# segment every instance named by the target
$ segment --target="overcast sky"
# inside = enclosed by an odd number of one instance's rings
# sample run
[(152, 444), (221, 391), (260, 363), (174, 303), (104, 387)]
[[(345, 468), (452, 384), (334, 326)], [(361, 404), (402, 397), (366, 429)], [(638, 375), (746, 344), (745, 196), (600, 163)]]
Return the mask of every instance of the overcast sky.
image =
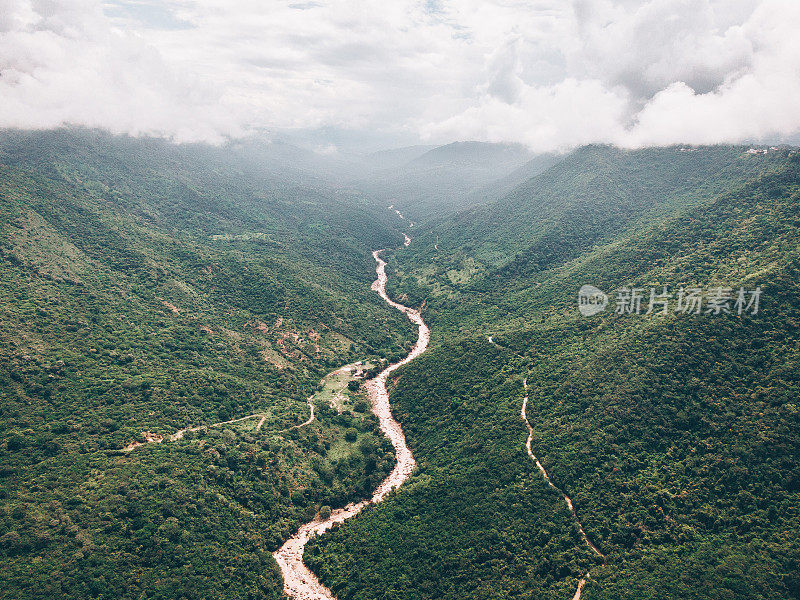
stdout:
[(736, 142), (796, 135), (800, 127), (800, 0), (456, 0), (297, 1), (253, 0), (0, 0), (0, 127), (47, 128), (69, 123), (103, 127), (115, 132), (164, 135), (179, 141), (219, 141), (257, 130), (322, 130), (381, 140), (384, 145), (472, 140), (521, 142), (536, 150), (564, 149), (591, 142), (608, 142), (629, 146), (680, 143)]

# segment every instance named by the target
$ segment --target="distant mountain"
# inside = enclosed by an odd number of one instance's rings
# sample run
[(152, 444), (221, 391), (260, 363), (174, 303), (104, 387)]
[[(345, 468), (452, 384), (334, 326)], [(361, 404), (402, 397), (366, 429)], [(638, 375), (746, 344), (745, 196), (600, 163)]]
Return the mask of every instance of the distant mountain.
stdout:
[(547, 153), (536, 156), (504, 177), (493, 181), (468, 195), (464, 207), (489, 203), (500, 199), (511, 192), (517, 187), (525, 183), (532, 178), (553, 166), (563, 159), (563, 155)]
[(477, 198), (473, 195), (486, 186), (510, 174), (532, 159), (532, 155), (528, 149), (520, 145), (473, 142), (457, 142), (429, 150), (404, 164), (385, 169), (359, 182), (358, 187), (375, 198), (394, 205), (412, 220), (422, 220), (459, 210)]
[(380, 151), (364, 156), (361, 160), (365, 169), (373, 173), (386, 170), (400, 168), (423, 155), (433, 149), (436, 146), (424, 145), (417, 145), (406, 147)]

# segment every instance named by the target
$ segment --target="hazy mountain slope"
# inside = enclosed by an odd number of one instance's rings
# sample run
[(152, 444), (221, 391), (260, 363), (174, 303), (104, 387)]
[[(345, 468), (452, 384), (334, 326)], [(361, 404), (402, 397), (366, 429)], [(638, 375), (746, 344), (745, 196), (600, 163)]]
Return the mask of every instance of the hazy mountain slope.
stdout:
[[(0, 144), (0, 451), (0, 579), (4, 597), (137, 598), (144, 592), (155, 598), (280, 597), (281, 584), (270, 552), (323, 504), (340, 505), (371, 490), (394, 463), (372, 416), (336, 412), (318, 405), (317, 421), (302, 430), (284, 431), (308, 417), (306, 401), (324, 373), (351, 360), (403, 353), (414, 331), (368, 289), (375, 272), (370, 250), (402, 243), (400, 233), (380, 223), (386, 212), (330, 191), (233, 171), (216, 149), (176, 147), (160, 142), (61, 131), (31, 134), (9, 133)], [(149, 433), (166, 436), (183, 427), (217, 422), (259, 412), (266, 416), (259, 432), (253, 421), (123, 453), (118, 450)], [(351, 427), (359, 434), (355, 443), (344, 438)]]
[(504, 177), (496, 180), (469, 194), (463, 204), (465, 208), (470, 206), (489, 203), (501, 199), (532, 178), (547, 170), (562, 160), (564, 156), (556, 154), (542, 154), (536, 156)]
[(430, 145), (416, 145), (411, 146), (380, 151), (369, 154), (361, 159), (365, 168), (374, 173), (391, 169), (396, 169), (405, 165), (437, 147)]
[[(308, 554), (320, 575), (346, 598), (397, 597), (434, 598), (568, 598), (592, 560), (568, 520), (554, 517), (563, 502), (548, 489), (524, 451), (525, 427), (519, 416), (524, 376), (530, 389), (529, 419), (534, 428), (533, 447), (555, 482), (570, 495), (586, 531), (607, 557), (605, 565), (595, 564), (584, 598), (755, 598), (800, 597), (800, 541), (794, 524), (800, 514), (798, 410), (798, 300), (800, 296), (800, 170), (797, 158), (778, 152), (754, 171), (766, 171), (692, 207), (670, 196), (660, 202), (685, 207), (673, 215), (663, 212), (634, 230), (606, 228), (603, 246), (590, 245), (556, 269), (540, 271), (538, 258), (484, 275), (495, 287), (464, 288), (455, 297), (445, 292), (453, 285), (429, 271), (415, 294), (436, 294), (433, 338), (439, 346), (397, 374), (392, 400), (421, 466), (416, 478), (392, 500), (316, 542)], [(616, 315), (612, 308), (592, 318), (578, 316), (577, 289), (588, 282), (609, 292), (627, 286), (697, 285), (763, 288), (762, 308), (757, 315)], [(402, 260), (405, 275), (428, 249), (418, 247), (416, 260)], [(541, 234), (559, 240), (557, 221)], [(609, 212), (626, 211), (625, 195), (621, 207), (609, 200)], [(500, 350), (485, 340), (488, 333), (509, 350)], [(475, 247), (467, 243), (457, 250), (474, 257)], [(354, 572), (367, 592), (349, 583)]]
[(415, 222), (450, 213), (469, 204), (471, 195), (490, 183), (507, 175), (531, 159), (531, 154), (524, 146), (473, 142), (458, 142), (432, 149), (404, 165), (378, 173), (358, 184), (359, 188), (387, 204), (393, 204), (406, 216)]

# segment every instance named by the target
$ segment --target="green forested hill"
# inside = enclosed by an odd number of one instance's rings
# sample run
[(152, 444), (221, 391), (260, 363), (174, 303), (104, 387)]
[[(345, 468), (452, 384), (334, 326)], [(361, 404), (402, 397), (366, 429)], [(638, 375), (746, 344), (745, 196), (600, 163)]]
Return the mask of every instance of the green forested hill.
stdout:
[[(675, 147), (628, 151), (606, 146), (590, 146), (576, 150), (548, 170), (522, 184), (500, 201), (477, 207), (442, 220), (417, 233), (412, 256), (402, 258), (403, 267), (415, 272), (402, 289), (416, 302), (436, 300), (414, 293), (413, 280), (430, 284), (436, 294), (453, 295), (478, 286), (482, 293), (491, 293), (497, 286), (498, 278), (505, 280), (527, 274), (546, 273), (599, 247), (708, 201), (775, 167), (781, 160), (777, 153), (753, 156), (744, 153), (745, 148), (725, 146), (700, 147), (691, 152)], [(397, 290), (399, 278), (392, 282)]]
[[(800, 318), (800, 162), (785, 150), (754, 158), (733, 147), (685, 152), (699, 170), (693, 174), (676, 148), (626, 153), (609, 149), (583, 149), (573, 165), (568, 158), (496, 206), (443, 221), (394, 259), (399, 266), (394, 293), (431, 300), (426, 315), (433, 324), (433, 349), (397, 374), (391, 399), (421, 466), (416, 475), (393, 499), (317, 541), (307, 551), (307, 559), (341, 598), (570, 598), (587, 567), (592, 573), (583, 598), (800, 598), (800, 541), (796, 525), (800, 516), (800, 439), (798, 325)], [(675, 298), (667, 315), (615, 314), (615, 291), (622, 287), (661, 288), (666, 284), (674, 294), (681, 286), (762, 288), (762, 302), (758, 314), (685, 314), (675, 312)], [(528, 378), (533, 447), (555, 483), (569, 495), (588, 534), (607, 557), (604, 565), (583, 546), (557, 493), (549, 489), (524, 451), (526, 428), (520, 417), (523, 376)], [(577, 293), (582, 284), (592, 284), (612, 295), (607, 310), (591, 318), (578, 315)], [(587, 154), (605, 164), (601, 171), (584, 169)], [(543, 219), (531, 227), (516, 220), (523, 213)]]
[[(159, 141), (116, 138), (87, 130), (37, 133), (5, 132), (0, 135), (0, 399), (0, 597), (15, 598), (211, 598), (279, 597), (280, 580), (269, 552), (323, 504), (336, 506), (373, 489), (392, 465), (391, 446), (378, 436), (375, 419), (362, 413), (337, 414), (318, 405), (318, 420), (307, 428), (285, 431), (308, 417), (307, 399), (324, 373), (355, 359), (401, 356), (414, 333), (405, 319), (389, 310), (368, 288), (374, 274), (372, 248), (399, 245), (403, 236), (385, 221), (386, 211), (356, 197), (226, 156), (224, 149), (173, 146)], [(184, 427), (233, 419), (255, 413), (266, 415), (260, 432), (251, 421), (124, 453), (119, 450), (148, 433), (167, 436)]]

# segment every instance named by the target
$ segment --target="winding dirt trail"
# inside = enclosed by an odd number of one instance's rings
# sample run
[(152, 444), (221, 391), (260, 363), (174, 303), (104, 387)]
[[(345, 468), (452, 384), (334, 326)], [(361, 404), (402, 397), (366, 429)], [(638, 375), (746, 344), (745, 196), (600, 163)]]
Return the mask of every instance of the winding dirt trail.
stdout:
[(282, 432), (288, 431), (299, 428), (304, 427), (310, 424), (314, 421), (315, 417), (315, 407), (313, 401), (313, 395), (308, 397), (307, 401), (310, 411), (310, 416), (307, 420), (302, 423), (292, 426), (286, 429), (281, 431)]
[(393, 371), (418, 357), (426, 350), (430, 337), (430, 332), (419, 311), (395, 302), (388, 297), (385, 289), (388, 278), (385, 271), (386, 263), (380, 257), (381, 250), (372, 252), (377, 264), (377, 278), (370, 287), (388, 304), (404, 313), (418, 328), (418, 340), (409, 355), (397, 363), (390, 365), (365, 385), (372, 404), (373, 413), (378, 417), (381, 431), (389, 438), (396, 451), (396, 464), (393, 470), (376, 489), (371, 498), (333, 511), (328, 519), (317, 518), (301, 526), (297, 533), (285, 542), (283, 546), (273, 554), (282, 572), (284, 580), (284, 592), (295, 600), (336, 600), (332, 592), (322, 585), (302, 561), (304, 547), (310, 538), (327, 530), (336, 523), (340, 523), (358, 514), (368, 504), (381, 502), (389, 492), (402, 484), (412, 472), (416, 464), (412, 454), (406, 443), (402, 429), (391, 413), (386, 383), (389, 376)]
[[(575, 527), (584, 542), (596, 556), (605, 561), (606, 557), (589, 539), (577, 515), (570, 497), (560, 488), (555, 485), (551, 480), (548, 473), (532, 450), (533, 429), (527, 417), (527, 407), (529, 399), (527, 377), (523, 378), (524, 395), (521, 410), (521, 416), (528, 431), (526, 446), (527, 453), (542, 475), (546, 483), (562, 497), (573, 518)], [(584, 586), (590, 577), (590, 570), (579, 580), (577, 588), (572, 600), (580, 600)], [(486, 336), (489, 343), (500, 349), (511, 350), (494, 341), (492, 336)]]
[[(123, 448), (122, 451), (127, 453), (132, 451), (139, 447), (154, 443), (162, 443), (163, 441), (172, 442), (180, 440), (184, 437), (186, 433), (206, 430), (224, 425), (236, 423), (260, 417), (260, 421), (255, 428), (256, 432), (260, 431), (268, 418), (267, 414), (261, 412), (234, 419), (220, 422), (197, 426), (184, 428), (171, 435), (163, 436), (146, 432), (142, 432), (145, 438), (145, 442), (132, 442)], [(308, 397), (307, 401), (310, 411), (310, 417), (305, 421), (301, 423), (276, 432), (281, 433), (306, 426), (312, 423), (315, 418), (315, 408), (312, 395)]]
[[(570, 497), (560, 488), (553, 484), (547, 472), (539, 460), (532, 451), (533, 429), (527, 417), (528, 392), (527, 377), (523, 379), (523, 384), (525, 392), (521, 410), (521, 416), (525, 423), (528, 430), (528, 436), (526, 442), (526, 449), (528, 454), (539, 470), (548, 485), (562, 497), (573, 517), (575, 526), (584, 542), (592, 551), (597, 556), (605, 561), (605, 555), (601, 553), (588, 537), (577, 515)], [(579, 581), (573, 600), (580, 600), (583, 588), (590, 576), (590, 572), (587, 572)]]
[[(173, 434), (165, 436), (143, 432), (145, 438), (145, 442), (132, 442), (122, 449), (123, 452), (130, 452), (139, 447), (154, 443), (161, 443), (164, 441), (170, 442), (177, 441), (183, 438), (186, 433), (199, 431), (256, 418), (263, 417), (256, 429), (260, 429), (266, 419), (265, 413), (257, 413), (226, 421), (192, 427), (188, 427), (180, 430)], [(313, 407), (312, 409), (312, 421), (313, 419)]]
[(527, 418), (527, 405), (528, 401), (527, 386), (527, 378), (523, 378), (525, 393), (521, 411), (521, 415), (526, 425), (529, 434), (526, 443), (527, 452), (538, 468), (549, 486), (560, 494), (564, 500), (569, 510), (576, 519), (576, 527), (584, 541), (597, 556), (604, 558), (605, 557), (588, 538), (581, 524), (578, 520), (571, 500), (565, 492), (553, 484), (548, 474), (538, 459), (533, 453), (531, 447), (533, 435), (533, 430)]

